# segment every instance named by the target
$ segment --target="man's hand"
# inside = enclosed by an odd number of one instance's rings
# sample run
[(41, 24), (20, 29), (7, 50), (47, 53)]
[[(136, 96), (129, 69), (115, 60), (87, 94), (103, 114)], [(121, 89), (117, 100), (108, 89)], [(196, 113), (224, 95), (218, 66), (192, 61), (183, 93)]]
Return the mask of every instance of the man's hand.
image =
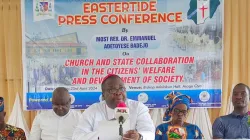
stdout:
[(133, 130), (130, 130), (126, 132), (127, 133), (123, 135), (123, 140), (139, 140), (140, 135), (139, 134), (137, 131)]

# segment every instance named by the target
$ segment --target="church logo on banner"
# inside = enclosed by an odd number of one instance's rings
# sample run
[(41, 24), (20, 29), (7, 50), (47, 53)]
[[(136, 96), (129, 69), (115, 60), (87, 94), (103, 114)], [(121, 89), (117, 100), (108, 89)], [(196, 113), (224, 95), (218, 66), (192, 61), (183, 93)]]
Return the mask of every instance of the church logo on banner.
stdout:
[(54, 19), (54, 0), (33, 0), (33, 11), (34, 21), (38, 21), (50, 19)]
[(217, 9), (220, 4), (220, 0), (190, 0), (190, 5), (189, 3), (190, 9), (188, 11), (187, 16), (189, 20), (193, 20), (197, 25), (205, 23), (206, 19), (211, 18), (213, 17)]

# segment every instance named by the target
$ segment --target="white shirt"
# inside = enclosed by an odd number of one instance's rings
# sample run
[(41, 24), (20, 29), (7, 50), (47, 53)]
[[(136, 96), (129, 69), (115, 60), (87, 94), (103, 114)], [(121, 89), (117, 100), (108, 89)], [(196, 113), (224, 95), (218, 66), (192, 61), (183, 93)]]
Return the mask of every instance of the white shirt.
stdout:
[(37, 115), (34, 120), (33, 123), (29, 139), (32, 140), (72, 140), (72, 136), (74, 131), (81, 116), (81, 115), (80, 111), (72, 110), (71, 110), (64, 116), (59, 116), (52, 110), (48, 110)]
[[(92, 105), (82, 113), (82, 116), (74, 132), (73, 136), (73, 140), (97, 140), (98, 138), (98, 131), (97, 133), (98, 126), (98, 122), (101, 121), (106, 120), (110, 120), (114, 118), (114, 110), (110, 108), (107, 106), (105, 101), (103, 101), (99, 103), (96, 103)], [(130, 114), (129, 113), (130, 126), (132, 130), (136, 130), (142, 135), (144, 140), (154, 140), (155, 138), (155, 128), (148, 109), (145, 105), (140, 102), (132, 100), (127, 99), (126, 104), (128, 106)]]

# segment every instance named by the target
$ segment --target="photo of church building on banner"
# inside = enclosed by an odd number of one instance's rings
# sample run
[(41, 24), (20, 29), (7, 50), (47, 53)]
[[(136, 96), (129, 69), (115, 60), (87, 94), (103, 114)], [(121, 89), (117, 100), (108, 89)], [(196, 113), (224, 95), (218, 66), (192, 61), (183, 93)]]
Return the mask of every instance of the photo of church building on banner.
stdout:
[(87, 55), (87, 46), (85, 43), (81, 43), (78, 39), (77, 33), (70, 33), (72, 34), (67, 34), (50, 38), (42, 39), (32, 39), (26, 35), (26, 37), (29, 41), (26, 42), (26, 49), (25, 54), (27, 65), (26, 64), (27, 78), (27, 86), (28, 92), (35, 92), (39, 91), (39, 87), (43, 86), (56, 85), (71, 85), (72, 78), (78, 75), (79, 68), (75, 67), (66, 67), (60, 62), (68, 57), (68, 56), (78, 58), (85, 58)]

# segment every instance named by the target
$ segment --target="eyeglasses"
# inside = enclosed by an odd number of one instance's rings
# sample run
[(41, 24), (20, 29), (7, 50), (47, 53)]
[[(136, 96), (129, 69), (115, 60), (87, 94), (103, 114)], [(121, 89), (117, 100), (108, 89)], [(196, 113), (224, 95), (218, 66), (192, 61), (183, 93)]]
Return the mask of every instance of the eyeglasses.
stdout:
[(175, 115), (176, 114), (183, 113), (183, 115), (186, 115), (187, 114), (187, 110), (180, 110), (176, 108), (174, 110)]
[(126, 90), (126, 88), (125, 87), (121, 87), (118, 89), (113, 88), (111, 89), (107, 89), (107, 92), (111, 93), (109, 94), (114, 94), (120, 92), (125, 92)]

